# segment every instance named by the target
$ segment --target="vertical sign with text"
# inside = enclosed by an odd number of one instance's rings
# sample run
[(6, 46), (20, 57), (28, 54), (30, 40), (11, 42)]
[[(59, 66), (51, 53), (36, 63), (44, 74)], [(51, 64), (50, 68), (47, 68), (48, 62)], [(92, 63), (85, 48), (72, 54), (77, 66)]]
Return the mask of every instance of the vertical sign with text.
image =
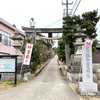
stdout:
[(93, 82), (93, 78), (92, 65), (92, 46), (91, 45), (89, 46), (86, 45), (82, 46), (82, 74), (83, 82), (86, 83), (92, 83)]
[(23, 60), (23, 65), (29, 65), (30, 63), (31, 55), (33, 47), (33, 44), (31, 44), (27, 43), (25, 53), (24, 62)]

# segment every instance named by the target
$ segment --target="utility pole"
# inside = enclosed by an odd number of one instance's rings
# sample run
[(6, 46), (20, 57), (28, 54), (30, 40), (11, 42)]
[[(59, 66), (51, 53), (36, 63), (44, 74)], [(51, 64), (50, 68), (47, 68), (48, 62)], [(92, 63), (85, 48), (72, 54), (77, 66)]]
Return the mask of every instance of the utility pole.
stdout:
[[(67, 69), (68, 67), (69, 65), (70, 67), (70, 53), (69, 44), (65, 44), (65, 54)], [(66, 9), (64, 9), (64, 13), (66, 10), (66, 16), (65, 17), (69, 15), (69, 14), (68, 10), (69, 12), (68, 5), (70, 5), (74, 3), (72, 2), (73, 3), (68, 3), (68, 0), (66, 0), (66, 3), (61, 2), (63, 3), (61, 4), (66, 6)], [(71, 10), (71, 9), (70, 8), (70, 10)], [(64, 16), (64, 15), (63, 14), (63, 16)]]
[[(73, 3), (74, 2), (68, 3), (68, 0), (66, 0), (66, 3), (61, 2), (63, 3), (61, 4), (66, 6), (66, 9), (63, 9), (64, 11), (65, 16), (68, 16), (69, 14), (69, 10), (71, 10), (73, 9), (69, 9), (68, 6), (68, 5), (72, 5)], [(65, 13), (66, 13), (66, 14), (65, 15)]]
[(68, 16), (68, 0), (66, 0), (66, 16)]

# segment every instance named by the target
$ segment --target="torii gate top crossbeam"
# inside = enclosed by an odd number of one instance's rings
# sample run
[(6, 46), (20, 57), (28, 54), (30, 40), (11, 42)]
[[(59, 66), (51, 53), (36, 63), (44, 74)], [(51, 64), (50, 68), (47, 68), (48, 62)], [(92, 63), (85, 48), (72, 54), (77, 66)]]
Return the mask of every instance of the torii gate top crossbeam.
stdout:
[(26, 32), (33, 33), (31, 32), (42, 33), (50, 33), (48, 32), (55, 33), (62, 33), (62, 28), (34, 28), (26, 27), (22, 27), (22, 29)]

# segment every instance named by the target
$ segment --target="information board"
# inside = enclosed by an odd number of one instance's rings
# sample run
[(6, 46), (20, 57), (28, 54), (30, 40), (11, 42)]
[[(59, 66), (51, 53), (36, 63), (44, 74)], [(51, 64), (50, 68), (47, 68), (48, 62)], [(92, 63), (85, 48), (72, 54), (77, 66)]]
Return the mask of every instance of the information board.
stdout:
[(7, 58), (3, 57), (5, 58), (0, 58), (0, 72), (15, 72), (15, 58), (8, 58), (10, 57)]

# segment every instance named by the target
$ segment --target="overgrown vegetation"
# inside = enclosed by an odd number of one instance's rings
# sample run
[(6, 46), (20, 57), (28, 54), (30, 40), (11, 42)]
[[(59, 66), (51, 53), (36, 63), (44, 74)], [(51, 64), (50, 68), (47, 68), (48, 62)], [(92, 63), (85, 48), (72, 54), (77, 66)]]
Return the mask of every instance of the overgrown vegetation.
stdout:
[[(2, 81), (0, 82), (0, 86), (8, 86), (15, 87), (16, 85), (13, 80), (8, 80), (10, 81)], [(21, 80), (23, 81), (17, 81), (17, 85), (27, 82), (25, 81)]]
[(63, 36), (62, 36), (63, 38), (60, 42), (59, 40), (58, 46), (59, 44), (58, 49), (58, 53), (59, 59), (65, 59), (65, 51), (64, 53), (65, 49), (65, 44), (69, 44), (70, 51), (70, 55), (73, 54), (74, 54), (74, 47), (75, 49), (74, 45), (75, 41), (74, 35), (77, 31), (77, 27), (80, 27), (82, 29), (82, 33), (84, 33), (86, 35), (84, 39), (83, 38), (83, 42), (86, 38), (92, 39), (90, 40), (94, 40), (93, 43), (92, 48), (93, 54), (96, 50), (96, 46), (98, 42), (96, 39), (97, 35), (96, 31), (97, 32), (96, 26), (99, 20), (100, 20), (100, 16), (98, 16), (98, 10), (94, 10), (92, 11), (83, 13), (81, 16), (77, 15), (79, 16), (73, 15), (75, 16), (67, 16), (63, 18)]
[[(52, 45), (50, 43), (46, 43), (42, 40), (37, 40), (36, 43), (37, 44), (33, 46), (32, 55), (31, 56), (30, 67), (32, 72), (36, 71), (38, 65), (42, 63), (43, 62), (47, 61), (49, 59), (50, 55), (49, 47)], [(25, 38), (23, 42), (23, 45), (20, 50), (21, 50), (24, 55), (25, 52), (26, 43), (32, 43), (32, 38), (29, 36)]]
[(60, 60), (65, 61), (65, 42), (62, 40), (61, 39), (58, 43), (58, 48), (57, 53)]

